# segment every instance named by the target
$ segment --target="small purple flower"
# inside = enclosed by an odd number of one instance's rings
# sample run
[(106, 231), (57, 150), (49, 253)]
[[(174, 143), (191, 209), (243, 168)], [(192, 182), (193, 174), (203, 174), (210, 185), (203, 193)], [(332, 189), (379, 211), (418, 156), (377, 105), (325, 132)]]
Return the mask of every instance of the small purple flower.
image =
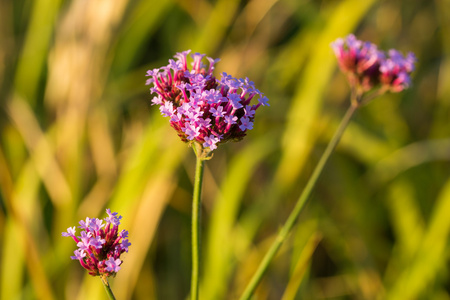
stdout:
[(177, 123), (182, 121), (182, 115), (179, 113), (176, 113), (172, 114), (170, 121), (173, 123)]
[(96, 238), (91, 238), (90, 241), (90, 246), (92, 246), (96, 248), (97, 249), (101, 249), (103, 244), (104, 244), (107, 242), (99, 236), (94, 237)]
[(123, 230), (117, 235), (121, 238), (127, 238), (129, 233), (128, 232), (127, 230)]
[(89, 219), (87, 216), (86, 221), (80, 220), (82, 221), (79, 221), (80, 226), (78, 227), (85, 230), (89, 228), (90, 221), (90, 217)]
[(208, 137), (205, 137), (205, 141), (203, 145), (203, 146), (211, 149), (212, 150), (213, 150), (217, 148), (216, 144), (221, 140), (219, 138), (213, 135), (212, 135)]
[(82, 251), (88, 251), (89, 249), (90, 243), (87, 243), (87, 244), (84, 242), (78, 242), (77, 245), (78, 248), (79, 246), (79, 250)]
[(264, 96), (259, 99), (259, 103), (263, 105), (264, 106), (271, 106), (268, 104), (268, 100), (270, 100), (266, 97)]
[(96, 219), (92, 219), (90, 220), (90, 224), (89, 226), (91, 230), (95, 231), (99, 231), (105, 224), (102, 224), (102, 220), (95, 218)]
[(122, 262), (120, 259), (115, 259), (112, 257), (109, 258), (109, 259), (105, 261), (106, 267), (106, 271), (117, 273), (120, 269), (119, 265), (120, 266)]
[(80, 238), (82, 243), (86, 245), (88, 245), (90, 240), (92, 236), (92, 232), (88, 231), (82, 231), (80, 236), (78, 237)]
[(242, 131), (249, 130), (251, 130), (253, 128), (253, 124), (249, 119), (248, 117), (245, 117), (241, 119), (241, 125), (239, 127)]
[(187, 123), (189, 124), (185, 124), (185, 129), (184, 133), (186, 134), (188, 140), (192, 140), (196, 138), (196, 137), (200, 135), (200, 127), (198, 126), (194, 123)]
[(245, 108), (245, 116), (249, 118), (252, 118), (253, 117), (255, 113), (255, 109), (253, 109), (253, 106), (247, 105)]
[(75, 237), (76, 230), (74, 225), (73, 227), (69, 227), (67, 230), (67, 232), (63, 232), (62, 235), (62, 236), (67, 237)]
[(152, 105), (162, 105), (163, 103), (162, 99), (160, 95), (156, 96), (152, 99)]
[(235, 93), (233, 93), (228, 95), (228, 100), (229, 98), (230, 103), (234, 109), (238, 109), (243, 107), (242, 103), (241, 105), (241, 100), (240, 96)]
[(236, 116), (230, 115), (226, 115), (224, 119), (225, 123), (229, 124), (230, 125), (236, 124), (236, 122), (238, 118)]
[(107, 209), (106, 211), (109, 217), (105, 218), (105, 221), (110, 223), (115, 226), (119, 226), (120, 225), (120, 221), (122, 218), (122, 216), (119, 216), (117, 212), (111, 212), (110, 209)]
[(168, 117), (172, 115), (174, 112), (173, 103), (169, 102), (165, 102), (160, 108), (161, 113), (164, 117)]
[(223, 110), (223, 106), (218, 106), (217, 109), (213, 107), (210, 109), (210, 113), (211, 112), (213, 117), (215, 117), (219, 118), (224, 116), (225, 112)]
[(107, 208), (108, 217), (104, 218), (105, 224), (101, 219), (93, 218), (94, 219), (86, 218), (86, 221), (79, 221), (80, 227), (85, 230), (81, 231), (79, 238), (75, 236), (75, 227), (69, 227), (66, 232), (62, 232), (62, 236), (72, 237), (77, 244), (78, 248), (74, 252), (74, 256), (70, 256), (72, 260), (79, 260), (82, 267), (88, 270), (89, 274), (93, 276), (114, 276), (120, 268), (122, 261), (120, 257), (123, 252), (128, 252), (128, 248), (131, 244), (128, 239), (128, 231), (122, 229), (119, 233), (118, 227), (122, 218), (117, 212), (112, 212)]
[(194, 53), (193, 55), (192, 53), (192, 59), (193, 57), (194, 61), (192, 64), (193, 70), (200, 71), (202, 67), (204, 67), (201, 62), (201, 61), (205, 55), (203, 54), (198, 53)]
[(200, 118), (197, 120), (197, 124), (201, 127), (206, 129), (210, 127), (211, 125), (211, 119), (209, 118), (206, 119)]
[(75, 256), (71, 256), (71, 259), (74, 260), (79, 260), (83, 259), (86, 255), (87, 254), (83, 251), (78, 249), (74, 251)]
[[(261, 106), (269, 106), (267, 97), (262, 94), (248, 78), (238, 79), (228, 74), (223, 72), (220, 79), (216, 79), (213, 74), (215, 64), (220, 60), (206, 57), (207, 62), (203, 62), (206, 55), (198, 53), (191, 54), (192, 63), (188, 64), (190, 50), (175, 54), (175, 60), (170, 59), (168, 66), (157, 69), (149, 70), (146, 74), (153, 80), (147, 80), (147, 84), (151, 85), (150, 92), (156, 95), (151, 102), (160, 106), (161, 115), (170, 118), (170, 125), (176, 130), (182, 141), (201, 145), (204, 150), (211, 151), (216, 149), (218, 144), (233, 141), (241, 140), (252, 127), (257, 109)], [(256, 105), (249, 104), (253, 98), (258, 99)]]
[(383, 91), (388, 90), (392, 92), (399, 92), (409, 87), (411, 83), (410, 73), (414, 70), (414, 66), (416, 59), (413, 53), (410, 53), (405, 57), (398, 51), (394, 49), (389, 50), (388, 54), (377, 49), (377, 46), (369, 42), (365, 42), (358, 40), (353, 34), (349, 34), (345, 39), (339, 38), (331, 44), (340, 68), (346, 75), (351, 86), (356, 89), (361, 96), (363, 93), (378, 87), (382, 87)]
[(120, 245), (123, 250), (125, 250), (125, 252), (128, 252), (128, 248), (131, 244), (128, 239), (123, 239)]

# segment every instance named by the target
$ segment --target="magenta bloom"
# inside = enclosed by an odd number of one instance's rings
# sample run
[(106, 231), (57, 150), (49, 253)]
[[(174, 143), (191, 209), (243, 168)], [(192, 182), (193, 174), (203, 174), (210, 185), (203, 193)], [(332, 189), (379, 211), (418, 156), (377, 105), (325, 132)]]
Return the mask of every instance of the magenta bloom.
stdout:
[(77, 243), (78, 249), (74, 251), (75, 255), (70, 258), (74, 260), (79, 260), (80, 264), (93, 276), (115, 276), (120, 269), (121, 262), (120, 255), (124, 252), (128, 252), (128, 247), (132, 244), (127, 240), (128, 233), (126, 230), (118, 231), (118, 227), (120, 223), (121, 217), (107, 209), (108, 217), (104, 219), (105, 223), (100, 219), (94, 219), (86, 218), (85, 222), (81, 219), (79, 228), (83, 229), (80, 236), (75, 236), (75, 227), (69, 227), (67, 231), (62, 233), (62, 236), (71, 237)]
[(344, 39), (340, 38), (330, 44), (337, 58), (340, 69), (346, 74), (351, 85), (361, 92), (365, 92), (370, 90), (375, 87), (380, 86), (392, 92), (399, 92), (409, 87), (411, 83), (410, 75), (413, 70), (416, 59), (413, 53), (409, 53), (406, 57), (396, 50), (390, 50), (386, 56), (386, 53), (377, 49), (377, 46), (369, 42), (364, 42), (356, 39), (355, 35), (351, 34)]
[(399, 92), (409, 87), (411, 83), (410, 74), (414, 70), (414, 66), (416, 59), (413, 53), (409, 53), (405, 58), (401, 53), (394, 49), (388, 51), (389, 57), (383, 60), (380, 64), (380, 80), (383, 85), (387, 85), (392, 92)]
[[(154, 69), (147, 72), (148, 79), (146, 84), (151, 85), (150, 92), (157, 95), (152, 99), (152, 104), (159, 105), (161, 114), (165, 117), (169, 117), (171, 126), (176, 130), (182, 141), (199, 143), (203, 148), (207, 148), (211, 151), (217, 148), (217, 145), (231, 140), (236, 141), (241, 140), (253, 126), (255, 112), (258, 107), (268, 105), (268, 100), (254, 85), (248, 78), (242, 79), (235, 78), (225, 73), (221, 73), (221, 80), (216, 79), (213, 74), (214, 66), (218, 59), (207, 58), (209, 64), (203, 64), (204, 54), (195, 53), (191, 55), (193, 61), (189, 69), (187, 60), (190, 50), (175, 54), (175, 60), (170, 59), (168, 65), (159, 69)], [(258, 103), (251, 105), (251, 99), (258, 97)]]

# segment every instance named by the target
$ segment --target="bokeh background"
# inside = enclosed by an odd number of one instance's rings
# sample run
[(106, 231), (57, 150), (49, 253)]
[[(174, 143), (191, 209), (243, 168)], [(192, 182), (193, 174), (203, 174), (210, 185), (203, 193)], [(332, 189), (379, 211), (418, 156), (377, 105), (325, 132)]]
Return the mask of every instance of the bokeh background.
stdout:
[(78, 263), (69, 259), (76, 245), (60, 234), (86, 217), (104, 218), (107, 207), (123, 216), (122, 227), (130, 232), (131, 251), (123, 257), (122, 270), (110, 281), (117, 299), (188, 299), (190, 276), (190, 207), (195, 155), (179, 138), (151, 102), (145, 76), (146, 70), (164, 65), (175, 53), (187, 49), (220, 59), (215, 74), (225, 71), (237, 77), (249, 77), (270, 100), (270, 106), (258, 109), (254, 128), (242, 142), (221, 145), (206, 166), (203, 192), (202, 299), (237, 299), (289, 213), (349, 104), (349, 86), (338, 69), (329, 43), (354, 31), (358, 38), (376, 43), (383, 49), (397, 48), (404, 53), (412, 50), (419, 59), (410, 90), (397, 94), (386, 94), (357, 112), (319, 181), (292, 234), (275, 259), (259, 287), (254, 299), (450, 299), (449, 257), (450, 201), (450, 0), (363, 0), (247, 0), (0, 0), (0, 299), (107, 299), (99, 278), (90, 277)]

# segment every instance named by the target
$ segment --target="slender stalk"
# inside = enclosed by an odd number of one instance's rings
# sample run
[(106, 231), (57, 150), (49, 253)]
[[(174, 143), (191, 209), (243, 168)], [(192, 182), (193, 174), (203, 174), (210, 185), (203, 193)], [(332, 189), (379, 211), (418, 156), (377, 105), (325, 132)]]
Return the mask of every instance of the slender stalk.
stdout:
[(112, 291), (106, 276), (102, 276), (100, 277), (103, 284), (106, 292), (109, 298), (109, 299), (114, 300), (116, 299)]
[(308, 181), (295, 206), (279, 233), (277, 237), (266, 254), (255, 273), (251, 279), (240, 299), (241, 300), (249, 300), (262, 278), (270, 263), (293, 227), (303, 207), (310, 195), (325, 165), (341, 138), (348, 124), (356, 110), (360, 106), (360, 102), (356, 97), (352, 97), (352, 102), (334, 135), (323, 154)]
[(193, 195), (191, 228), (192, 232), (192, 262), (191, 285), (191, 296), (190, 300), (198, 300), (199, 296), (199, 273), (200, 259), (201, 237), (200, 225), (201, 223), (201, 192), (203, 177), (204, 162), (205, 158), (201, 151), (200, 147), (195, 147), (198, 145), (194, 145), (194, 151), (196, 155), (196, 164)]

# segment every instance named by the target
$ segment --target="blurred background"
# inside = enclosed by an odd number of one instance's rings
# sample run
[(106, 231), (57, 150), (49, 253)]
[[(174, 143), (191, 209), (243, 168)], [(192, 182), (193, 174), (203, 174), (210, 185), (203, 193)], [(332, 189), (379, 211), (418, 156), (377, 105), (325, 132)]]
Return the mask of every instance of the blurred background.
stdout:
[(237, 299), (293, 206), (349, 104), (349, 88), (344, 76), (339, 72), (329, 43), (352, 32), (360, 39), (375, 43), (385, 50), (413, 51), (419, 59), (411, 88), (402, 93), (384, 95), (358, 111), (326, 167), (292, 234), (282, 247), (257, 290), (256, 299), (450, 299), (449, 257), (450, 197), (450, 1), (300, 0), (157, 0), (0, 0), (0, 299), (107, 299), (99, 278), (90, 277), (78, 263), (69, 259), (76, 247), (72, 240), (60, 234), (86, 217), (106, 218), (106, 207), (124, 216), (121, 228), (129, 230), (131, 246), (117, 277), (109, 280), (117, 299), (187, 299), (190, 285), (190, 212), (195, 153), (182, 142), (156, 107), (151, 106), (145, 70), (162, 66), (176, 53), (187, 49), (220, 59), (215, 74), (225, 71), (236, 77), (249, 77), (270, 100), (270, 107), (258, 108), (254, 128), (242, 142), (221, 145), (206, 165), (203, 188), (202, 299)]

